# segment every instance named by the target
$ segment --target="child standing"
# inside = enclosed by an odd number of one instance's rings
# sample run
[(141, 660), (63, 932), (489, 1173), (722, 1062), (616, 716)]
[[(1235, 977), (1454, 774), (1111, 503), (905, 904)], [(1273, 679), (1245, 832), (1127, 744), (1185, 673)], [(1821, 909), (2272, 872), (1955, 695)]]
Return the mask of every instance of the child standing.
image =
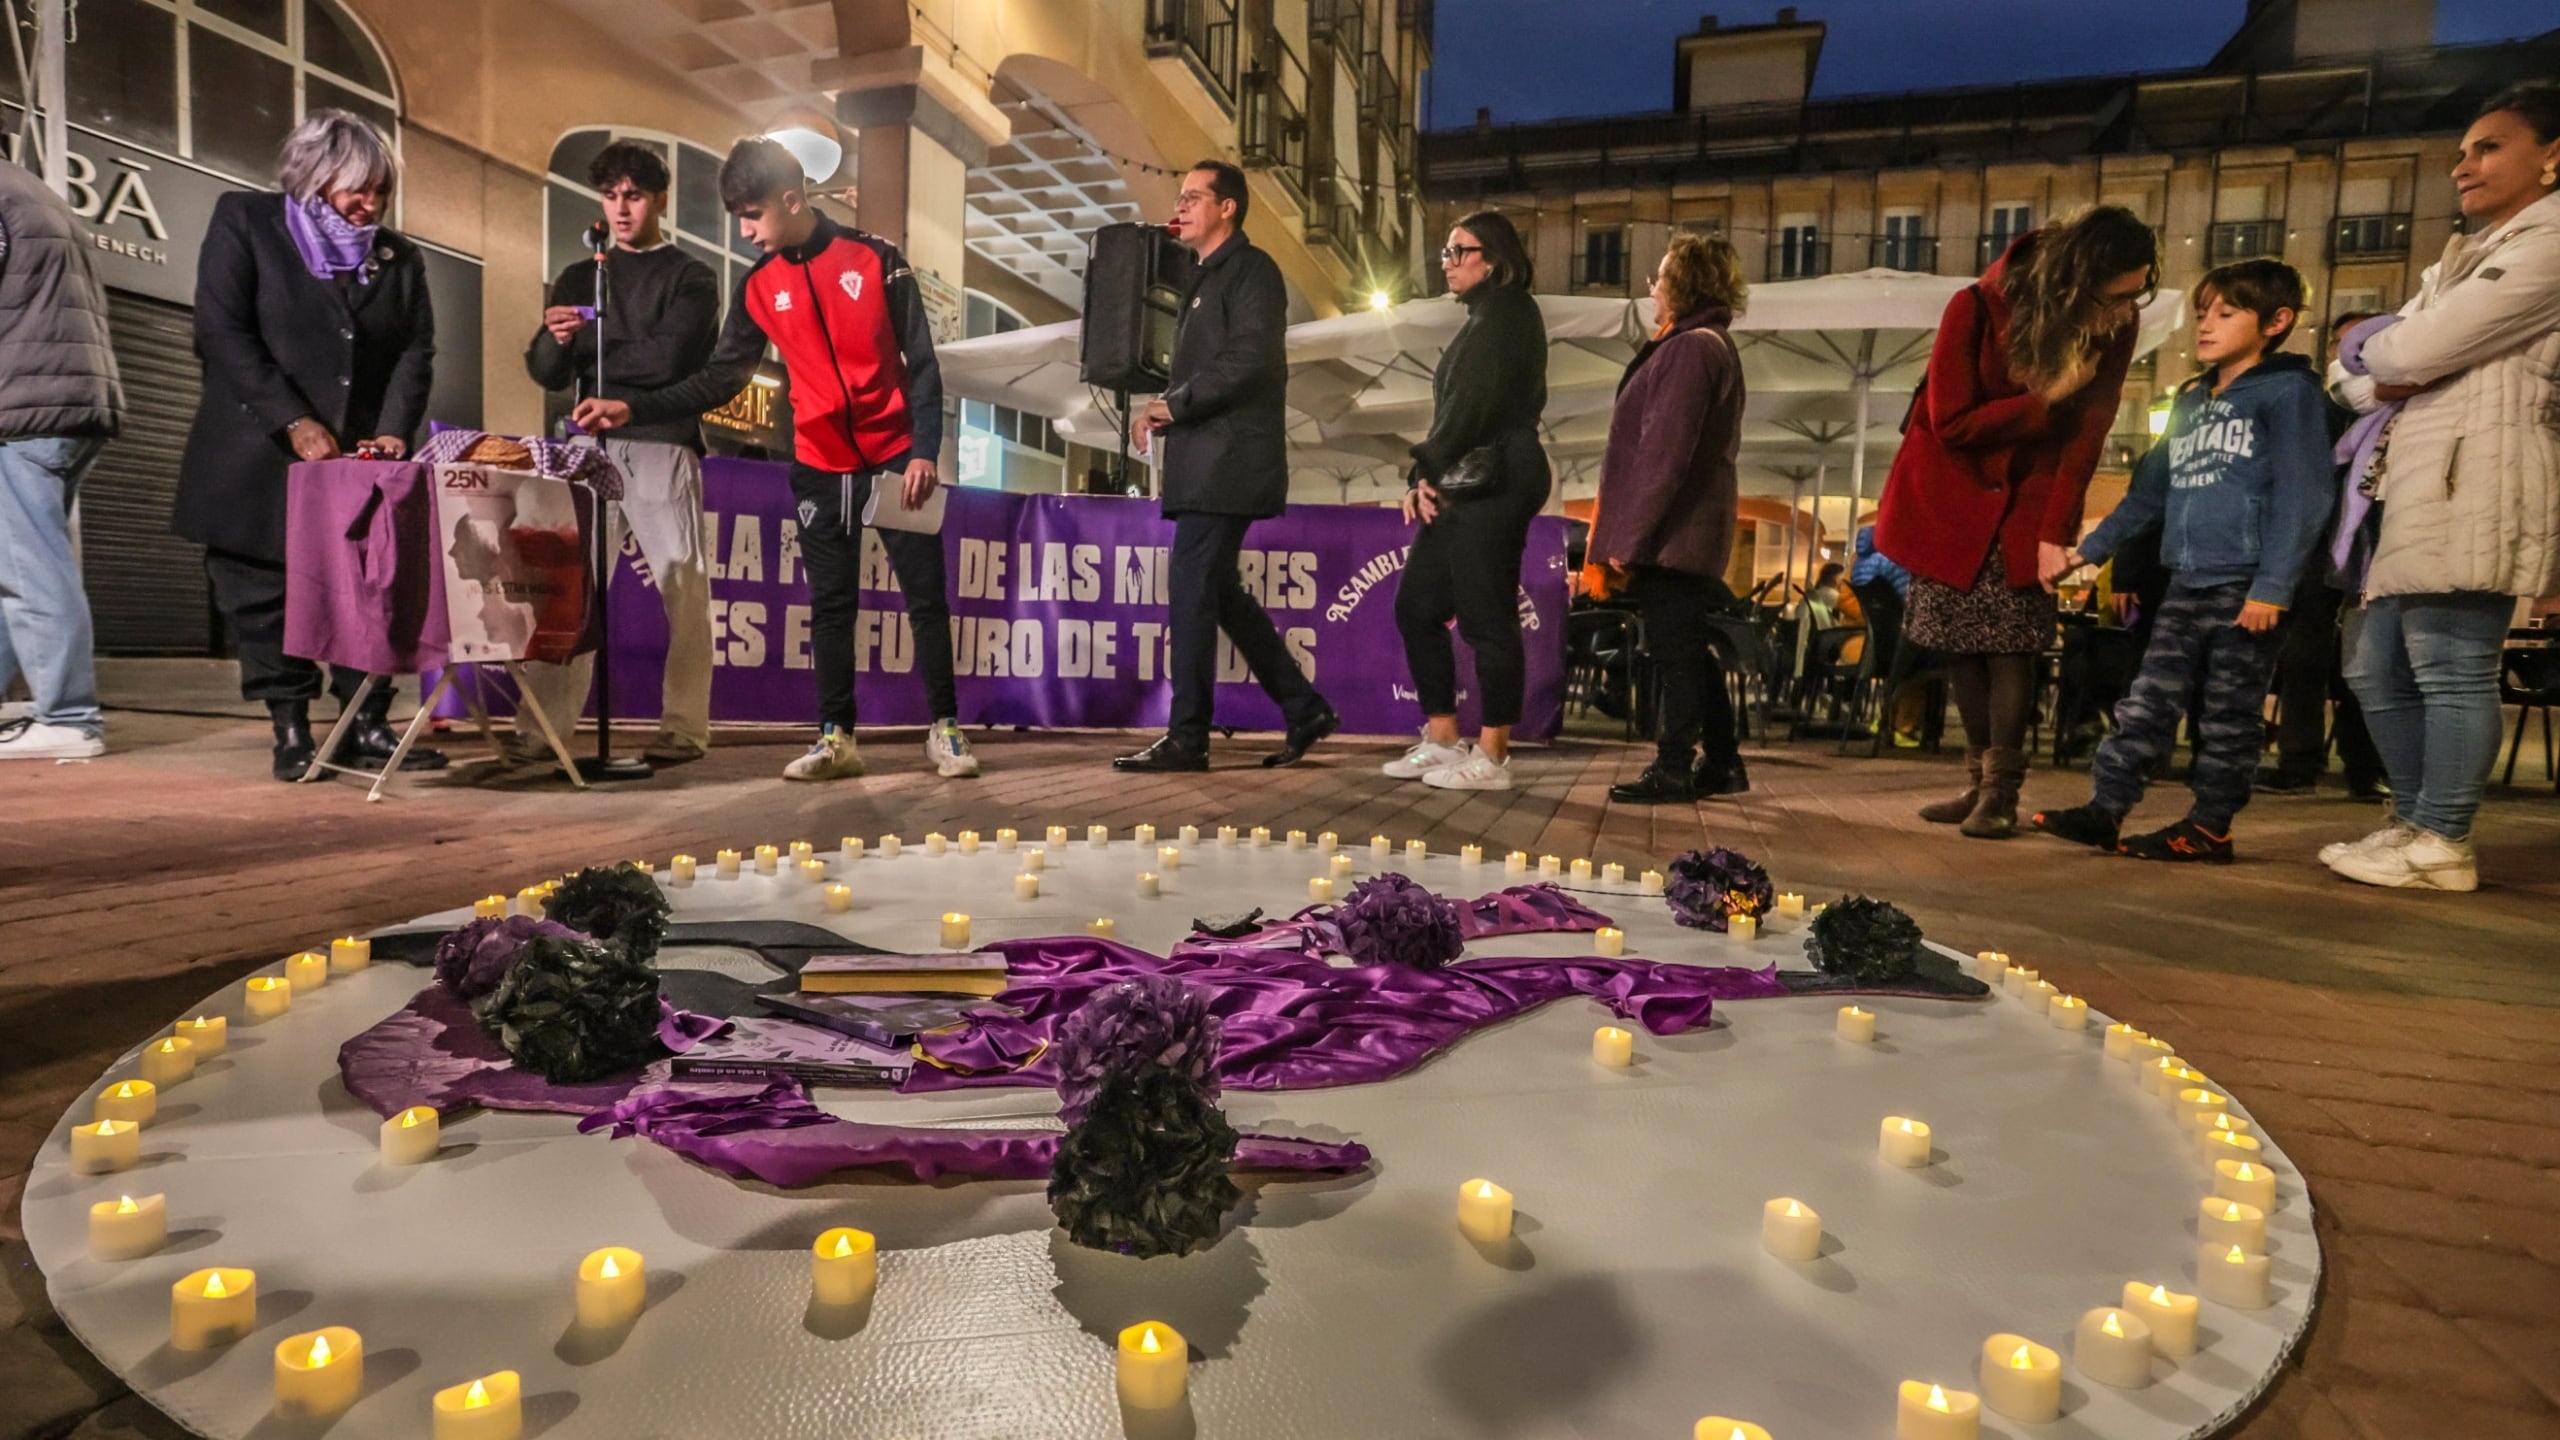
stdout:
[[(2130, 540), (2158, 527), (2163, 560), (2174, 572), (2134, 686), (2115, 712), (2117, 731), (2101, 745), (2092, 767), (2094, 794), (2084, 806), (2035, 814), (2032, 826), (2066, 839), (2148, 860), (2231, 863), (2230, 822), (2248, 800), (2264, 735), (2263, 704), (2281, 643), (2281, 623), (2308, 560), (2326, 528), (2335, 494), (2323, 387), (2306, 358), (2274, 353), (2293, 328), (2307, 298), (2300, 273), (2278, 261), (2254, 260), (2215, 268), (2196, 291), (2196, 356), (2212, 369), (2178, 394), (2165, 438), (2142, 460), (2126, 498), (2069, 557), (2073, 565), (2102, 563)], [(2189, 816), (2165, 829), (2119, 840), (2119, 827), (2143, 795), (2152, 765), (2172, 749), (2188, 697), (2199, 690)]]

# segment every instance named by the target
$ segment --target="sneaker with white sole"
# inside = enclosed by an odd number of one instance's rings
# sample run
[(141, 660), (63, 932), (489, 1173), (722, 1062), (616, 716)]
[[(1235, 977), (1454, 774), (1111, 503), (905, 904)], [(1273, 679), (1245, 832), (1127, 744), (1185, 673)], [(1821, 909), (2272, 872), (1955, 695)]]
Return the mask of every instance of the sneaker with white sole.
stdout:
[(34, 706), (32, 701), (0, 701), (0, 723), (7, 723), (32, 718)]
[(1430, 771), (1421, 777), (1425, 784), (1442, 789), (1499, 791), (1513, 788), (1507, 761), (1496, 761), (1479, 749), (1472, 752), (1462, 762)]
[(929, 729), (925, 741), (926, 754), (941, 778), (974, 778), (980, 774), (980, 765), (957, 721), (952, 719), (937, 720)]
[(2417, 832), (2414, 826), (2394, 814), (2378, 829), (2357, 840), (2330, 843), (2320, 849), (2318, 857), (2323, 864), (2334, 867), (2338, 860), (2349, 853), (2372, 851), (2394, 848), (2407, 843)]
[(783, 773), (786, 780), (820, 782), (859, 777), (866, 771), (851, 734), (838, 730), (830, 730), (822, 734), (809, 751), (788, 764)]
[(1465, 763), (1469, 751), (1462, 745), (1444, 744), (1424, 738), (1397, 759), (1384, 763), (1381, 771), (1388, 777), (1400, 780), (1423, 779), (1434, 771)]
[(0, 724), (0, 760), (71, 760), (95, 758), (105, 753), (106, 747), (102, 737), (76, 728), (42, 723), (29, 718), (18, 718)]
[(2419, 828), (2399, 845), (2345, 853), (2331, 867), (2336, 875), (2365, 884), (2393, 888), (2427, 888), (2460, 893), (2475, 891), (2478, 884), (2474, 846), (2468, 841), (2456, 841)]

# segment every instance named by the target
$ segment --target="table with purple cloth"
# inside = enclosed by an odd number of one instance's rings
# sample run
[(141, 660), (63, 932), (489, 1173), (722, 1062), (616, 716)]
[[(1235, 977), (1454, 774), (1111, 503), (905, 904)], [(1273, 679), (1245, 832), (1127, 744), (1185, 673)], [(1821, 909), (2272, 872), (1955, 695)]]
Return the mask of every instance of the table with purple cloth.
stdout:
[(287, 499), (285, 650), (289, 655), (373, 674), (415, 674), (443, 667), (449, 641), (442, 571), (435, 545), (432, 467), (423, 463), (343, 458), (295, 464), (288, 472)]

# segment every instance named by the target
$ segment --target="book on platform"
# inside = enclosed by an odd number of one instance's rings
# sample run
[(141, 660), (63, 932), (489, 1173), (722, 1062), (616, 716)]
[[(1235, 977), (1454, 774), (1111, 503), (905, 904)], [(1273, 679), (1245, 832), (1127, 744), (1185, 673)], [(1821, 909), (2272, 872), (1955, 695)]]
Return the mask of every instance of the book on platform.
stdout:
[(983, 951), (913, 955), (824, 955), (811, 957), (800, 970), (800, 989), (803, 994), (953, 994), (985, 997), (999, 994), (1008, 984), (1005, 958), (1001, 954)]
[(769, 991), (755, 995), (758, 1005), (790, 1019), (823, 1028), (878, 1046), (902, 1050), (922, 1035), (964, 1024), (972, 1013), (1014, 1014), (1019, 1013), (978, 996), (893, 993), (869, 994), (810, 994)]

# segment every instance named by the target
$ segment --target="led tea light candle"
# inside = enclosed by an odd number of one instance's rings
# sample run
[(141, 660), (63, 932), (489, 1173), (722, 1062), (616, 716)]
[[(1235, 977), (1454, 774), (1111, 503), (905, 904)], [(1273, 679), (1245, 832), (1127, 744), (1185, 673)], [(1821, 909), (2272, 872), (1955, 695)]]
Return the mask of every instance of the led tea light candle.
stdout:
[(1391, 859), (1393, 852), (1392, 841), (1386, 835), (1374, 835), (1369, 843), (1372, 860), (1383, 863)]
[(1353, 875), (1355, 864), (1354, 858), (1346, 852), (1336, 852), (1329, 859), (1329, 872), (1335, 879), (1347, 879)]
[(1159, 870), (1168, 871), (1179, 869), (1181, 865), (1182, 852), (1179, 846), (1166, 845), (1158, 847)]
[(1617, 862), (1609, 862), (1602, 866), (1601, 879), (1604, 884), (1614, 886), (1621, 885), (1625, 882), (1626, 874), (1624, 864)]
[(2206, 1197), (2199, 1202), (2197, 1235), (2200, 1242), (2222, 1250), (2235, 1246), (2253, 1254), (2264, 1253), (2266, 1244), (2264, 1212), (2255, 1206), (2219, 1197)]
[(2146, 1033), (2119, 1021), (2105, 1028), (2103, 1035), (2103, 1053), (2107, 1059), (2125, 1061), (2137, 1058), (2139, 1042), (2149, 1038)]
[(329, 953), (333, 970), (339, 973), (349, 973), (367, 968), (371, 962), (371, 941), (365, 938), (353, 937), (342, 937), (332, 941)]
[(860, 860), (866, 851), (866, 841), (860, 836), (845, 836), (840, 839), (840, 853), (848, 863)]
[(1576, 858), (1570, 862), (1568, 869), (1569, 878), (1577, 882), (1588, 883), (1594, 878), (1594, 869), (1591, 861), (1586, 858)]
[(1036, 873), (1024, 872), (1016, 875), (1014, 883), (1014, 892), (1017, 899), (1029, 900), (1038, 898), (1041, 892), (1041, 877)]
[(827, 871), (824, 862), (814, 858), (810, 858), (799, 862), (796, 868), (800, 876), (805, 882), (813, 884), (824, 884)]
[(1873, 1043), (1876, 1031), (1876, 1014), (1852, 1004), (1840, 1008), (1836, 1014), (1835, 1033), (1841, 1039), (1856, 1044), (1864, 1045)]
[(995, 847), (1000, 852), (1011, 852), (1017, 850), (1019, 843), (1019, 831), (1011, 827), (1001, 827), (995, 831)]
[(797, 864), (808, 861), (815, 856), (815, 848), (813, 843), (805, 840), (795, 840), (788, 845), (788, 855), (791, 862)]
[(1879, 1158), (1889, 1165), (1905, 1168), (1919, 1168), (1930, 1164), (1931, 1130), (1927, 1124), (1906, 1117), (1887, 1116), (1880, 1125)]
[(2223, 1158), (2212, 1161), (2215, 1174), (2213, 1192), (2216, 1196), (2256, 1207), (2262, 1214), (2275, 1209), (2275, 1177), (2273, 1171), (2264, 1165), (2247, 1159)]
[(1602, 1026), (1595, 1031), (1592, 1044), (1594, 1062), (1606, 1068), (1625, 1068), (1632, 1064), (1632, 1033), (1624, 1028), (1613, 1026)]
[(1220, 825), (1217, 832), (1218, 842), (1221, 847), (1231, 848), (1237, 845), (1239, 838), (1238, 828), (1232, 825)]
[(2073, 1361), (2075, 1369), (2093, 1381), (2121, 1389), (2139, 1388), (2150, 1384), (2153, 1353), (2150, 1327), (2132, 1312), (2114, 1307), (2101, 1307), (2085, 1313), (2076, 1328)]
[(508, 901), (504, 895), (491, 895), (474, 902), (473, 912), (475, 919), (504, 919), (508, 912)]
[(1321, 854), (1331, 854), (1339, 848), (1339, 838), (1336, 832), (1330, 830), (1319, 833), (1314, 840), (1315, 849)]
[(199, 1351), (237, 1342), (253, 1330), (256, 1323), (256, 1275), (248, 1269), (217, 1267), (195, 1271), (173, 1283), (170, 1348), (181, 1351)]
[[(304, 951), (287, 957), (283, 966), (285, 976), (299, 992), (307, 995), (324, 986), (329, 978), (329, 960), (322, 952)], [(499, 914), (502, 918), (505, 912), (502, 907)]]
[(244, 1005), (247, 1013), (253, 1018), (262, 1020), (281, 1015), (290, 1008), (292, 1001), (291, 982), (281, 977), (259, 976), (248, 979), (244, 984)]
[(422, 1163), (434, 1158), (440, 1147), (440, 1116), (434, 1108), (422, 1105), (409, 1107), (382, 1122), (379, 1128), (380, 1156), (385, 1165), (404, 1166)]
[(902, 853), (903, 846), (901, 838), (895, 834), (884, 834), (880, 839), (878, 847), (883, 858), (898, 858)]
[(2008, 955), (2003, 952), (1984, 950), (1975, 955), (1974, 972), (1977, 978), (1996, 986), (2001, 984), (2010, 963)]
[(2031, 968), (2012, 964), (2002, 974), (2002, 985), (2004, 990), (2012, 994), (2020, 993), (2040, 981), (2039, 972)]
[(154, 1253), (165, 1247), (167, 1235), (165, 1196), (156, 1194), (136, 1198), (129, 1195), (93, 1203), (89, 1209), (87, 1237), (89, 1254), (100, 1261), (120, 1261)]
[(2176, 1057), (2171, 1055), (2162, 1055), (2143, 1063), (2139, 1071), (2141, 1086), (2145, 1093), (2157, 1095), (2161, 1093), (2163, 1083), (2173, 1077), (2186, 1075), (2186, 1069)]
[(1792, 1197), (1779, 1197), (1765, 1202), (1760, 1238), (1761, 1247), (1776, 1258), (1792, 1261), (1810, 1261), (1818, 1258), (1822, 1231), (1820, 1214)]
[(939, 933), (941, 946), (948, 949), (960, 949), (968, 947), (971, 942), (971, 924), (969, 915), (959, 912), (946, 912), (941, 916)]
[(603, 1329), (626, 1325), (638, 1317), (645, 1301), (645, 1260), (639, 1252), (623, 1247), (604, 1247), (588, 1254), (578, 1266), (575, 1296), (577, 1322), (583, 1327)]
[(1310, 899), (1317, 902), (1330, 902), (1334, 897), (1334, 882), (1330, 877), (1319, 876), (1308, 879), (1308, 891)]
[(110, 1121), (128, 1123), (138, 1127), (148, 1123), (157, 1113), (157, 1088), (151, 1081), (135, 1079), (120, 1082), (103, 1090), (96, 1098), (91, 1122)]
[(1272, 833), (1268, 827), (1256, 826), (1250, 832), (1252, 845), (1257, 848), (1266, 848), (1271, 844)]
[(516, 1371), (502, 1370), (436, 1391), (432, 1398), (432, 1440), (519, 1440), (522, 1434), (521, 1379)]
[(770, 844), (758, 844), (753, 851), (754, 868), (758, 874), (772, 875), (778, 872), (781, 851), (775, 846)]
[(1649, 869), (1642, 871), (1639, 880), (1640, 893), (1647, 896), (1661, 896), (1664, 892), (1664, 877), (1660, 871)]
[(1177, 839), (1180, 844), (1186, 846), (1196, 846), (1201, 840), (1201, 831), (1197, 825), (1186, 824), (1178, 828)]
[(364, 1374), (362, 1341), (356, 1330), (334, 1326), (285, 1338), (274, 1349), (274, 1411), (288, 1420), (323, 1420), (340, 1415), (361, 1396)]
[(1404, 849), (1406, 861), (1411, 864), (1420, 864), (1428, 859), (1428, 846), (1424, 840), (1417, 838), (1407, 840)]
[(2203, 1157), (2210, 1166), (2225, 1160), (2243, 1161), (2263, 1166), (2261, 1142), (2254, 1136), (2231, 1130), (2209, 1128), (2200, 1133), (2198, 1143)]
[(546, 919), (546, 903), (547, 893), (538, 886), (522, 888), (514, 897), (513, 906), (516, 915)]
[(1776, 912), (1784, 916), (1801, 916), (1805, 908), (1804, 896), (1799, 893), (1787, 892), (1779, 894), (1776, 898)]
[(814, 1299), (821, 1305), (838, 1306), (853, 1305), (873, 1294), (877, 1279), (877, 1252), (875, 1238), (869, 1231), (840, 1226), (823, 1232), (812, 1247), (812, 1282)]
[(2089, 1011), (2086, 1001), (2070, 995), (2057, 995), (2048, 1003), (2047, 1018), (2052, 1027), (2069, 1031), (2083, 1031), (2087, 1027)]
[(1538, 862), (1538, 872), (1541, 877), (1554, 878), (1563, 874), (1561, 857), (1549, 854), (1540, 856)]
[(1045, 836), (1047, 843), (1052, 847), (1065, 847), (1069, 842), (1069, 829), (1063, 825), (1052, 825), (1046, 828)]
[(139, 1161), (139, 1126), (137, 1122), (102, 1119), (91, 1124), (74, 1127), (70, 1134), (71, 1168), (75, 1174), (92, 1175), (116, 1172), (130, 1168)]
[(1771, 1440), (1770, 1432), (1757, 1424), (1721, 1416), (1709, 1416), (1699, 1419), (1693, 1428), (1693, 1440)]
[(1481, 844), (1463, 844), (1459, 855), (1462, 865), (1471, 868), (1481, 866), (1484, 858), (1484, 851)]
[(1188, 1343), (1177, 1331), (1159, 1322), (1148, 1321), (1121, 1330), (1116, 1346), (1115, 1383), (1120, 1404), (1131, 1409), (1153, 1410), (1170, 1408), (1182, 1402), (1187, 1378)]
[(1286, 839), (1287, 848), (1291, 850), (1298, 850), (1306, 848), (1308, 844), (1307, 832), (1300, 829), (1292, 829), (1287, 832)]
[(2137, 1077), (2141, 1076), (2141, 1067), (2152, 1061), (2163, 1058), (2176, 1059), (2174, 1048), (2167, 1042), (2156, 1037), (2146, 1035), (2127, 1043), (2132, 1053), (2126, 1057), (2134, 1065)]
[(139, 1077), (162, 1089), (184, 1082), (192, 1077), (196, 1065), (192, 1041), (172, 1035), (150, 1043), (140, 1054), (138, 1064)]
[(223, 1054), (227, 1048), (227, 1016), (198, 1016), (173, 1022), (171, 1034), (189, 1041), (199, 1062)]
[(833, 883), (825, 886), (823, 890), (824, 901), (827, 911), (841, 913), (850, 912), (853, 893), (850, 886), (842, 883)]
[(1527, 873), (1529, 866), (1529, 858), (1524, 852), (1512, 851), (1505, 855), (1504, 867), (1506, 875), (1518, 875)]
[(2189, 1087), (2177, 1091), (2174, 1101), (2174, 1108), (2181, 1119), (2192, 1129), (2209, 1125), (2214, 1118), (2227, 1113), (2230, 1096), (2209, 1088)]
[(940, 857), (947, 853), (949, 846), (948, 838), (938, 831), (928, 833), (924, 841), (925, 853), (930, 857)]
[(1979, 1440), (1980, 1398), (1972, 1392), (1950, 1391), (1934, 1383), (1906, 1380), (1899, 1384), (1896, 1417), (1895, 1440)]
[(1157, 831), (1155, 825), (1142, 823), (1133, 827), (1133, 838), (1136, 844), (1142, 848), (1155, 845), (1157, 840)]
[(2266, 1255), (2250, 1253), (2239, 1246), (2200, 1245), (2197, 1259), (2199, 1292), (2203, 1298), (2234, 1309), (2265, 1310), (2270, 1304), (2271, 1261)]
[(1160, 896), (1160, 883), (1158, 875), (1154, 872), (1140, 871), (1136, 876), (1136, 893), (1142, 898), (1153, 898)]
[(1045, 871), (1047, 850), (1040, 847), (1034, 847), (1021, 852), (1020, 857), (1023, 872), (1036, 874)]
[(2152, 1083), (2151, 1092), (2161, 1100), (2174, 1112), (2179, 1092), (2192, 1088), (2210, 1088), (2210, 1082), (2202, 1073), (2188, 1068), (2181, 1063), (2160, 1069)]
[(1606, 957), (1619, 957), (1625, 954), (1625, 936), (1623, 930), (1615, 927), (1603, 926), (1594, 935), (1596, 953)]
[(689, 886), (696, 882), (698, 865), (695, 857), (688, 854), (676, 854), (670, 861), (670, 882), (676, 886)]
[(1985, 1340), (1979, 1366), (1982, 1405), (2000, 1415), (2023, 1422), (2039, 1424), (2052, 1421), (2059, 1416), (2061, 1395), (2061, 1366), (2058, 1352), (2015, 1334), (1998, 1333)]
[(960, 852), (965, 855), (975, 855), (980, 847), (980, 834), (973, 830), (964, 830), (958, 833), (957, 839)]
[(724, 848), (715, 853), (715, 875), (719, 880), (734, 880), (740, 877), (742, 866), (742, 856), (737, 850)]
[(2150, 1330), (2153, 1349), (2160, 1354), (2172, 1357), (2189, 1357), (2197, 1352), (2197, 1323), (2198, 1303), (2195, 1296), (2171, 1292), (2161, 1285), (2146, 1286), (2138, 1281), (2127, 1281), (2123, 1288), (2121, 1308), (2141, 1319)]
[(1749, 915), (1728, 916), (1727, 933), (1730, 938), (1742, 941), (1753, 941), (1758, 938), (1759, 926), (1757, 917)]
[(1116, 921), (1109, 917), (1099, 917), (1088, 922), (1086, 932), (1089, 937), (1109, 940), (1116, 939)]
[(1514, 1200), (1511, 1192), (1485, 1179), (1470, 1179), (1459, 1188), (1457, 1219), (1460, 1230), (1470, 1239), (1480, 1243), (1498, 1243), (1512, 1234)]
[(2028, 1005), (2032, 1012), (2043, 1012), (2049, 1009), (2051, 1003), (2059, 994), (2058, 988), (2050, 982), (2039, 979), (2022, 988), (2021, 997)]

